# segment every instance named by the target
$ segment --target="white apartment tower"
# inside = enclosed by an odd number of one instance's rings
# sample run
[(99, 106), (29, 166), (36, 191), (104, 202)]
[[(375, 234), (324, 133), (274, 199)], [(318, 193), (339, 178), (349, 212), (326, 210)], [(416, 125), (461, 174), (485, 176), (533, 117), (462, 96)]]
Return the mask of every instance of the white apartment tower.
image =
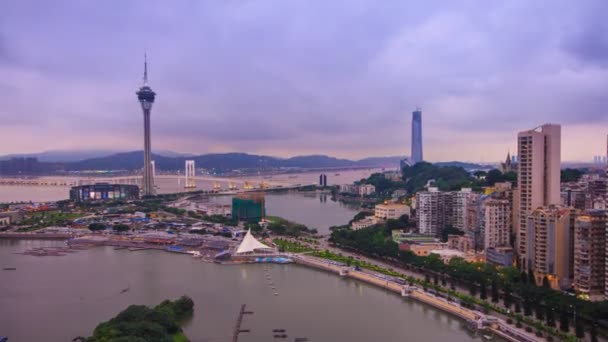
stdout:
[(527, 270), (525, 259), (527, 252), (527, 242), (526, 231), (528, 216), (535, 210), (540, 207), (560, 204), (561, 125), (546, 124), (531, 130), (523, 131), (518, 134), (518, 170), (519, 220), (517, 236), (517, 250), (521, 265)]
[(445, 193), (439, 191), (438, 188), (429, 188), (428, 191), (420, 191), (416, 193), (416, 216), (419, 234), (431, 235), (435, 236), (440, 234), (445, 224)]

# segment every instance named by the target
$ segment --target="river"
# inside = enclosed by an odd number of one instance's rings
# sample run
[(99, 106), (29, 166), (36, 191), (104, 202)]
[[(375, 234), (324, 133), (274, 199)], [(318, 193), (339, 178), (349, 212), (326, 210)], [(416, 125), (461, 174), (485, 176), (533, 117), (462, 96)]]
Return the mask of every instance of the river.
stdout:
[[(89, 336), (97, 324), (112, 317), (131, 304), (154, 305), (165, 299), (174, 299), (184, 294), (192, 297), (195, 303), (194, 315), (184, 326), (185, 333), (193, 341), (229, 341), (241, 303), (255, 314), (245, 316), (242, 328), (252, 330), (238, 338), (242, 342), (272, 342), (272, 329), (285, 329), (290, 341), (297, 337), (307, 337), (311, 341), (469, 341), (476, 339), (467, 332), (461, 320), (410, 299), (405, 299), (381, 289), (331, 274), (297, 265), (268, 265), (279, 295), (275, 297), (264, 276), (263, 265), (221, 265), (205, 263), (187, 256), (158, 251), (139, 251), (115, 250), (111, 247), (98, 247), (59, 257), (38, 257), (13, 254), (33, 247), (62, 244), (62, 242), (13, 240), (0, 240), (0, 268), (17, 267), (15, 271), (0, 271), (0, 336), (8, 336), (10, 341), (68, 341), (77, 336)], [(121, 294), (121, 290), (129, 287), (129, 291)]]

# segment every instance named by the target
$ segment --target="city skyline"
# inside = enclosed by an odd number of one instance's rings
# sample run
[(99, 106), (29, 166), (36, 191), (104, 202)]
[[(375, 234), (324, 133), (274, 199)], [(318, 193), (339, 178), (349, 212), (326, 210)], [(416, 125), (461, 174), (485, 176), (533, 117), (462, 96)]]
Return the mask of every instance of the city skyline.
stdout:
[[(424, 157), (430, 161), (456, 160), (486, 162), (502, 160), (508, 150), (516, 150), (515, 132), (546, 122), (560, 123), (563, 128), (562, 160), (585, 161), (603, 153), (608, 121), (606, 96), (608, 43), (601, 39), (606, 26), (600, 15), (608, 6), (602, 2), (529, 4), (525, 2), (456, 6), (390, 4), (367, 1), (338, 5), (310, 2), (273, 5), (269, 2), (206, 4), (119, 3), (87, 4), (60, 2), (47, 9), (32, 1), (7, 2), (0, 32), (0, 70), (5, 76), (0, 82), (4, 124), (0, 128), (0, 154), (37, 152), (50, 149), (140, 149), (140, 118), (129, 95), (141, 67), (138, 58), (146, 48), (154, 56), (154, 78), (164, 97), (157, 109), (162, 113), (152, 129), (156, 148), (198, 154), (233, 151), (280, 156), (323, 154), (354, 159), (370, 156), (406, 155), (410, 149), (409, 124), (411, 109), (420, 104), (425, 110)], [(89, 99), (97, 93), (105, 94), (93, 107)], [(39, 93), (45, 93), (45, 101), (31, 101)], [(163, 22), (162, 30), (143, 23)], [(534, 18), (534, 26), (522, 25)]]

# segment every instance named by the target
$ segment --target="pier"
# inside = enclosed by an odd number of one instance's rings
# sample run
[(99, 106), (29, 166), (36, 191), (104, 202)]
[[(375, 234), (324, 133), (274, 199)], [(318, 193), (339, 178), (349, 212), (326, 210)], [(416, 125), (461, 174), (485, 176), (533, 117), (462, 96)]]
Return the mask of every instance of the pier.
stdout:
[(233, 335), (232, 341), (234, 342), (238, 342), (238, 338), (240, 333), (250, 332), (250, 330), (248, 329), (241, 329), (241, 326), (243, 318), (245, 314), (253, 314), (253, 311), (246, 311), (246, 305), (242, 303), (241, 307), (236, 323)]

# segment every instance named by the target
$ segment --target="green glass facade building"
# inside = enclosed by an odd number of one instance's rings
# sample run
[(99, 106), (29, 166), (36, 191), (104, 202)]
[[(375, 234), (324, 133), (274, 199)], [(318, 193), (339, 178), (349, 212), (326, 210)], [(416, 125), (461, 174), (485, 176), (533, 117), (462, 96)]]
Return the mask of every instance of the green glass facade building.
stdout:
[(240, 196), (232, 198), (232, 220), (235, 221), (260, 222), (265, 216), (265, 205), (263, 196)]

